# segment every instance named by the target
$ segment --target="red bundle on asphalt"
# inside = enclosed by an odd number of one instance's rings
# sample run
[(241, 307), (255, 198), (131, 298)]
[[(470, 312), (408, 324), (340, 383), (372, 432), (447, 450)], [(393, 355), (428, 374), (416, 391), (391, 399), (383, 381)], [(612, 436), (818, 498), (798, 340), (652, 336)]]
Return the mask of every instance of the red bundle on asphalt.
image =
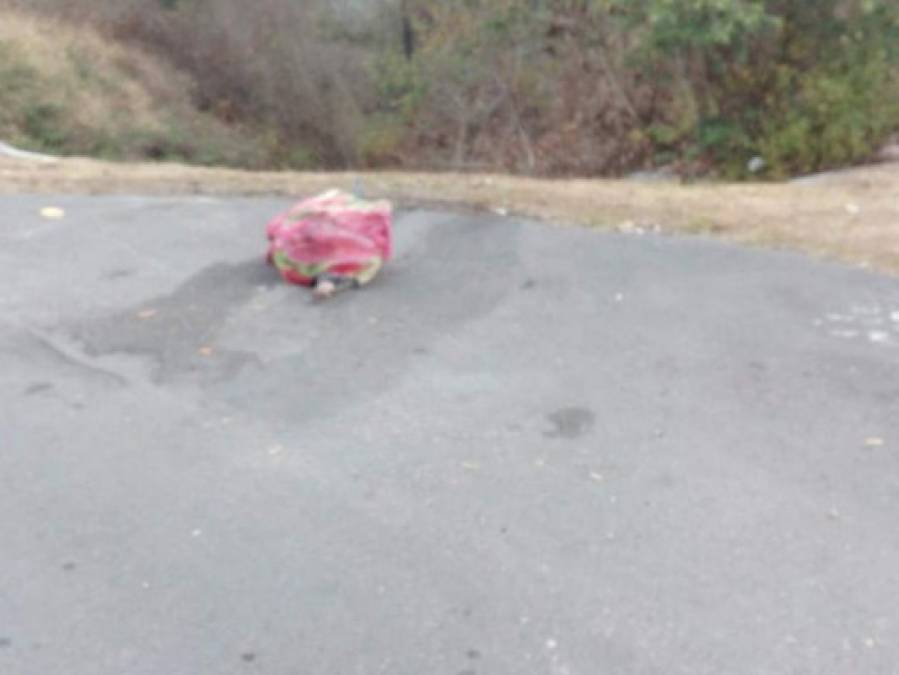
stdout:
[(275, 266), (286, 281), (314, 287), (319, 295), (326, 296), (345, 288), (363, 285), (371, 281), (391, 256), (392, 205), (386, 201), (366, 201), (338, 189), (298, 202), (286, 212), (275, 217), (267, 226), (267, 235), (269, 240), (268, 261)]

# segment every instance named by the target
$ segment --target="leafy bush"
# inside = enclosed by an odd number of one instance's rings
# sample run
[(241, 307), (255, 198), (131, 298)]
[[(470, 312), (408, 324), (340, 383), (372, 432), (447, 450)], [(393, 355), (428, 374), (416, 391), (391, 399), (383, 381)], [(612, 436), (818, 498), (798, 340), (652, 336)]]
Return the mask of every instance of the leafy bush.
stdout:
[(679, 131), (658, 143), (656, 150), (676, 148), (683, 159), (705, 158), (727, 176), (747, 176), (749, 160), (756, 156), (763, 158), (768, 176), (779, 177), (862, 161), (899, 125), (899, 89), (895, 87), (899, 70), (899, 6), (887, 0), (822, 0), (812, 3), (801, 0), (644, 0), (636, 5), (622, 1), (620, 6), (628, 5), (631, 23), (642, 21), (648, 28), (640, 56), (644, 65), (671, 79), (669, 100), (687, 97), (696, 116), (692, 124), (666, 123)]
[(457, 167), (473, 164), (556, 173), (610, 173), (643, 164), (676, 161), (686, 170), (746, 177), (752, 158), (762, 157), (765, 175), (776, 177), (861, 161), (899, 125), (897, 76), (899, 40), (899, 6), (888, 0), (621, 0), (550, 1), (482, 0), (442, 5), (409, 1), (422, 43), (415, 60), (417, 75), (407, 80), (425, 88), (415, 98), (409, 126), (410, 155), (420, 160), (422, 146)]

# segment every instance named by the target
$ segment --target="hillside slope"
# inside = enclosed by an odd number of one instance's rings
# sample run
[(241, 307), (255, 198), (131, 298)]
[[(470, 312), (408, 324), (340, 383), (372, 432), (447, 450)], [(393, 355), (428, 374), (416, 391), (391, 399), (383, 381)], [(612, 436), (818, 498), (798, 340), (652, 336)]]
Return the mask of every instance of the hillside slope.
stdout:
[(265, 150), (249, 132), (225, 124), (211, 115), (197, 110), (192, 101), (193, 81), (170, 66), (137, 49), (112, 42), (93, 29), (8, 9), (0, 9), (0, 139), (21, 147), (58, 154), (83, 155), (120, 159), (174, 159), (202, 164), (220, 163), (251, 168), (263, 164)]

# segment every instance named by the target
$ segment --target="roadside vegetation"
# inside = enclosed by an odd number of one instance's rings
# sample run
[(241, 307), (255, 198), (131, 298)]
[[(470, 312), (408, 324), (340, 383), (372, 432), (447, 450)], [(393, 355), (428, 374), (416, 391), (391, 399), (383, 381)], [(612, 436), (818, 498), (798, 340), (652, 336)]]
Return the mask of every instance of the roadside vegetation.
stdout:
[(776, 179), (865, 162), (899, 127), (899, 4), (892, 0), (477, 0), (462, 2), (419, 0), (254, 0), (0, 0), (0, 137), (37, 150), (115, 158), (153, 158), (254, 168), (375, 169), (506, 172), (538, 176), (611, 176), (660, 167), (687, 178)]
[(194, 104), (194, 79), (178, 71), (158, 56), (106, 39), (95, 28), (4, 10), (0, 14), (0, 140), (41, 152), (123, 159), (148, 158), (178, 160), (201, 164), (229, 164), (250, 167), (264, 165), (265, 159), (253, 137), (237, 125), (227, 125), (214, 116), (199, 111)]

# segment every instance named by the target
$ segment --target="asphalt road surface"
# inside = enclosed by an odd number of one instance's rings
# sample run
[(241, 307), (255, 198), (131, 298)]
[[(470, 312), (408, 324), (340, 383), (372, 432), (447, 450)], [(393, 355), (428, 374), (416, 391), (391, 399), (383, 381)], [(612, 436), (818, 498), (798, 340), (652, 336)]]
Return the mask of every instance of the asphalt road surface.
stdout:
[(398, 256), (371, 287), (316, 304), (304, 289), (283, 285), (263, 263), (265, 222), (284, 200), (6, 196), (0, 199), (0, 672), (4, 675), (392, 675), (899, 674), (899, 281), (786, 253), (752, 251), (698, 239), (603, 234), (491, 216), (409, 211), (397, 218)]

